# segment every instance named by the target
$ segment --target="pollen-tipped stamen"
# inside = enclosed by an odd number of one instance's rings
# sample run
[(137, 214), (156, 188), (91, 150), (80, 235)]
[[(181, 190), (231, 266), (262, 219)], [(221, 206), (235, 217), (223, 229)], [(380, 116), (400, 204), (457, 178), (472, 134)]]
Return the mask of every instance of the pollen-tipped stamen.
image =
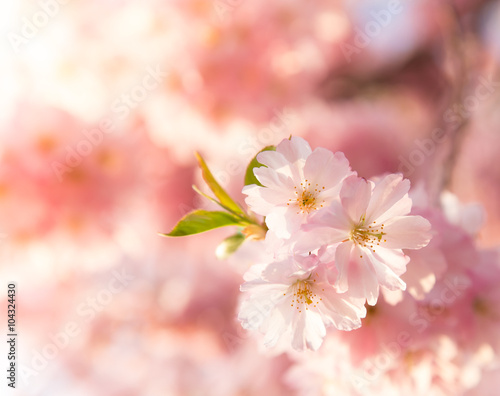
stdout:
[(309, 278), (305, 280), (299, 280), (289, 287), (289, 292), (293, 294), (293, 298), (291, 302), (291, 307), (295, 306), (299, 313), (301, 313), (303, 307), (306, 303), (306, 311), (311, 304), (315, 307), (319, 304), (320, 300), (317, 296), (312, 289), (313, 282), (315, 282), (315, 278), (311, 281)]
[(375, 252), (374, 246), (378, 246), (382, 241), (385, 242), (387, 240), (382, 238), (387, 234), (383, 231), (384, 224), (377, 226), (375, 220), (371, 225), (365, 226), (365, 215), (362, 215), (359, 223), (353, 226), (352, 230), (350, 231), (348, 240), (351, 240), (359, 246), (365, 247)]

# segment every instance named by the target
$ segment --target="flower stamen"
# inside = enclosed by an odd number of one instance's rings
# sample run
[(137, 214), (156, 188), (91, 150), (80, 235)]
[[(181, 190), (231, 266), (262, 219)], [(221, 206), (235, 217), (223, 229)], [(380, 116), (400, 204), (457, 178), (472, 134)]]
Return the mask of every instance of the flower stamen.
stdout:
[(313, 304), (315, 308), (322, 298), (319, 299), (312, 289), (313, 283), (311, 283), (316, 281), (314, 280), (311, 281), (309, 278), (304, 280), (299, 280), (290, 286), (289, 292), (293, 294), (294, 299), (292, 299), (291, 304), (292, 308), (294, 304), (301, 314), (304, 304), (307, 311), (309, 306)]
[(363, 215), (360, 220), (360, 222), (353, 227), (349, 234), (349, 239), (359, 246), (367, 248), (375, 252), (375, 245), (379, 246), (381, 241), (386, 242), (386, 239), (382, 239), (387, 233), (383, 232), (384, 224), (377, 226), (375, 221), (370, 225), (368, 227), (364, 226), (365, 220), (365, 215)]
[(304, 213), (309, 213), (320, 208), (324, 207), (325, 200), (320, 200), (319, 197), (320, 193), (326, 188), (324, 186), (320, 187), (317, 183), (312, 187), (311, 184), (306, 178), (305, 182), (300, 183), (300, 188), (294, 187), (295, 199), (289, 199), (288, 205), (294, 202), (298, 209), (297, 214)]

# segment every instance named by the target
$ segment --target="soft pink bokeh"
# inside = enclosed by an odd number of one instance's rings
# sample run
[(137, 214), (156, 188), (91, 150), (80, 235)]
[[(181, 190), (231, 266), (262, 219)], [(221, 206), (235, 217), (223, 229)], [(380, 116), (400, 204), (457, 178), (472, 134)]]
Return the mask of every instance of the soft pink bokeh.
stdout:
[[(18, 388), (11, 394), (28, 395), (162, 396), (339, 395), (436, 395), (493, 396), (499, 387), (500, 275), (500, 184), (499, 47), (500, 6), (491, 0), (402, 1), (391, 14), (387, 1), (339, 1), (189, 0), (57, 1), (47, 2), (6, 2), (0, 6), (2, 34), (0, 72), (0, 274), (1, 312), (6, 312), (7, 282), (17, 282)], [(344, 152), (355, 172), (366, 178), (399, 171), (412, 181), (414, 212), (431, 220), (435, 237), (428, 247), (412, 253), (405, 279), (409, 292), (383, 295), (357, 331), (342, 333), (332, 330), (316, 355), (262, 350), (260, 336), (244, 331), (236, 319), (243, 273), (259, 258), (260, 242), (248, 242), (231, 260), (217, 260), (214, 249), (233, 230), (223, 229), (183, 239), (164, 239), (157, 234), (169, 231), (181, 217), (194, 208), (215, 208), (191, 189), (192, 183), (206, 191), (193, 154), (199, 150), (222, 185), (241, 203), (246, 164), (264, 146), (278, 143), (292, 134), (306, 138), (312, 146)], [(411, 338), (377, 375), (357, 383), (370, 363), (382, 359), (387, 346), (407, 335)], [(344, 53), (380, 12), (391, 20), (350, 56)], [(460, 284), (455, 298), (442, 300), (452, 281)], [(444, 202), (440, 192), (449, 190), (457, 196)], [(82, 157), (68, 163), (69, 151)], [(471, 210), (470, 203), (479, 203), (483, 209)], [(7, 362), (2, 341), (2, 368)]]

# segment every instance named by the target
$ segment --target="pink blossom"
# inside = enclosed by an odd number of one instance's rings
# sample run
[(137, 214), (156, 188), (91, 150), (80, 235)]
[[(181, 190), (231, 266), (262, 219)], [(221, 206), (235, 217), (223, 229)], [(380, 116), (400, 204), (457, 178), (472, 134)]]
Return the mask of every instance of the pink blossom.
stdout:
[(325, 211), (314, 216), (304, 228), (305, 232), (297, 247), (304, 250), (313, 250), (322, 245), (328, 245), (334, 252), (335, 261), (339, 274), (336, 284), (340, 292), (350, 291), (355, 297), (365, 297), (371, 306), (377, 302), (380, 284), (390, 290), (404, 290), (406, 286), (400, 277), (405, 271), (409, 259), (401, 249), (418, 249), (427, 245), (430, 239), (430, 223), (421, 216), (407, 216), (411, 208), (411, 200), (408, 196), (409, 180), (403, 180), (401, 175), (392, 174), (384, 177), (376, 183), (354, 176), (346, 178), (340, 192), (340, 202), (335, 202)]
[(290, 238), (293, 233), (299, 230), (301, 224), (305, 223), (311, 214), (316, 211), (329, 206), (338, 196), (341, 181), (346, 177), (353, 174), (350, 170), (348, 161), (342, 153), (334, 153), (322, 148), (317, 148), (313, 151), (305, 140), (299, 137), (284, 140), (277, 146), (276, 151), (267, 151), (259, 153), (256, 159), (266, 166), (254, 169), (254, 174), (263, 186), (251, 185), (244, 187), (243, 193), (247, 195), (246, 202), (252, 211), (266, 217), (266, 225), (281, 238)]
[(259, 275), (252, 268), (251, 278), (241, 286), (241, 290), (250, 294), (241, 304), (239, 319), (245, 329), (258, 329), (265, 334), (264, 343), (268, 348), (274, 346), (282, 336), (290, 337), (292, 347), (297, 350), (309, 349), (318, 350), (326, 334), (326, 327), (333, 325), (338, 329), (347, 331), (360, 327), (362, 318), (367, 313), (362, 299), (355, 299), (346, 293), (340, 295), (328, 281), (328, 271), (326, 265), (321, 265), (317, 256), (310, 255), (305, 257), (291, 256), (286, 259), (263, 266)]

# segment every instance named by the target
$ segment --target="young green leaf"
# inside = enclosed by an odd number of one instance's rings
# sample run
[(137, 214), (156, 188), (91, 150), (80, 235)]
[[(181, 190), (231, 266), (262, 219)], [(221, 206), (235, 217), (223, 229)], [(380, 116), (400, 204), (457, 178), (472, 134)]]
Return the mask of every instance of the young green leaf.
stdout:
[(231, 212), (231, 210), (212, 197), (206, 194), (199, 189), (196, 185), (192, 185), (193, 190), (200, 195), (212, 202), (218, 205), (228, 212)]
[(227, 238), (217, 247), (216, 252), (216, 256), (220, 259), (224, 259), (228, 257), (236, 251), (239, 247), (245, 240), (245, 236), (241, 233), (237, 233)]
[(167, 234), (159, 234), (163, 236), (177, 237), (190, 235), (200, 233), (224, 226), (239, 226), (248, 224), (239, 218), (229, 213), (218, 211), (195, 210), (189, 213), (181, 219), (173, 229)]
[(246, 215), (242, 209), (227, 193), (219, 184), (215, 179), (204, 160), (199, 153), (195, 153), (197, 159), (200, 167), (202, 171), (202, 175), (204, 180), (223, 206), (229, 209), (233, 213), (241, 215), (246, 216)]
[(262, 185), (255, 176), (253, 172), (253, 169), (258, 167), (265, 166), (257, 161), (257, 156), (260, 152), (267, 151), (275, 151), (276, 147), (271, 145), (264, 148), (260, 151), (256, 155), (251, 161), (247, 167), (245, 177), (245, 185), (255, 184), (259, 186), (263, 186)]

